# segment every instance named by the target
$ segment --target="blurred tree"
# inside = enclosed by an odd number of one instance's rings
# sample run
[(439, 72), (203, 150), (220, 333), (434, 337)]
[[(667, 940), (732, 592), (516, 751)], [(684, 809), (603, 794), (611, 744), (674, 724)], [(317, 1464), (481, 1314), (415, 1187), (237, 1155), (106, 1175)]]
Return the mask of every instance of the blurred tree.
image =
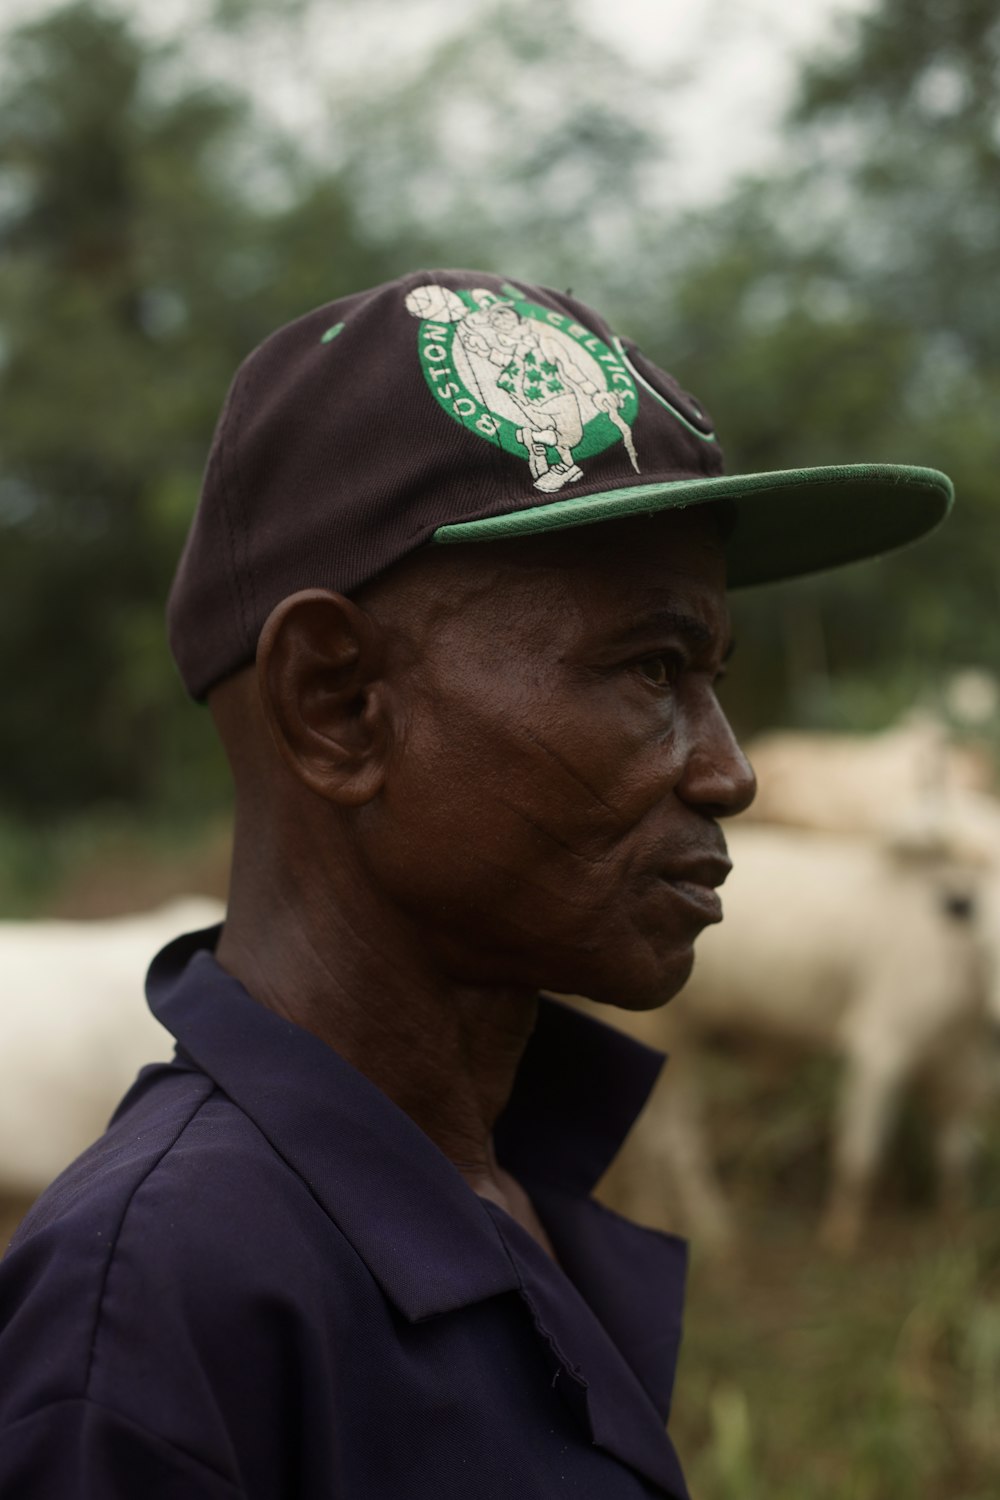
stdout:
[[(220, 765), (203, 721), (188, 712), (163, 644), (162, 603), (197, 493), (201, 468), (224, 390), (238, 361), (271, 328), (311, 306), (420, 263), (513, 261), (566, 275), (594, 264), (599, 236), (634, 210), (636, 174), (652, 148), (623, 103), (621, 67), (574, 26), (571, 0), (538, 11), (521, 0), (471, 16), (444, 38), (405, 86), (329, 98), (329, 135), (294, 144), (237, 89), (191, 85), (192, 36), (154, 48), (121, 13), (80, 1), (12, 34), (5, 59), (6, 91), (0, 117), (0, 392), (5, 418), (0, 468), (0, 664), (9, 694), (0, 732), (0, 805), (38, 816), (101, 800), (137, 805), (210, 801), (221, 793)], [(230, 0), (227, 16), (198, 31), (246, 48), (272, 45), (275, 15), (252, 0)], [(297, 0), (282, 8), (281, 25), (306, 25), (311, 7)]]
[(218, 763), (206, 726), (188, 711), (163, 644), (162, 603), (196, 497), (201, 469), (223, 392), (239, 359), (275, 324), (380, 274), (379, 253), (358, 235), (345, 193), (290, 156), (284, 165), (290, 190), (277, 208), (255, 189), (254, 129), (244, 102), (216, 91), (167, 87), (168, 52), (143, 45), (126, 21), (78, 3), (18, 32), (9, 42), (6, 95), (0, 111), (0, 397), (4, 416), (0, 477), (0, 673), (7, 689), (0, 738), (2, 804), (32, 813), (54, 812), (97, 799), (183, 802), (219, 791)]
[[(572, 284), (708, 402), (723, 436), (732, 471), (868, 461), (905, 462), (947, 469), (962, 500), (947, 528), (930, 543), (875, 564), (740, 597), (736, 626), (760, 648), (744, 654), (730, 691), (730, 704), (746, 731), (777, 721), (871, 727), (897, 716), (957, 664), (1000, 662), (995, 566), (1000, 518), (991, 483), (997, 457), (995, 406), (1000, 380), (995, 331), (1000, 315), (990, 275), (1000, 213), (996, 168), (995, 32), (985, 0), (883, 0), (855, 25), (838, 60), (804, 65), (801, 92), (787, 125), (788, 165), (769, 179), (747, 182), (718, 207), (694, 216), (649, 209), (649, 203), (669, 204), (670, 156), (661, 133), (647, 126), (670, 80), (650, 81), (590, 38), (575, 6), (486, 5), (399, 89), (356, 101), (351, 118), (367, 149), (352, 164), (356, 198), (373, 233), (433, 259), (443, 240), (449, 261), (508, 267), (526, 276)], [(947, 138), (938, 127), (945, 105), (953, 112)]]
[[(1000, 612), (996, 611), (998, 308), (990, 276), (1000, 222), (996, 94), (997, 29), (983, 0), (880, 0), (836, 58), (807, 66), (788, 130), (791, 165), (768, 180), (747, 183), (718, 208), (686, 218), (649, 205), (669, 203), (670, 153), (655, 120), (664, 89), (588, 33), (577, 0), (487, 2), (436, 31), (417, 61), (351, 80), (345, 64), (330, 83), (324, 124), (293, 143), (248, 93), (280, 36), (300, 53), (320, 15), (314, 0), (217, 0), (218, 15), (169, 48), (150, 46), (123, 16), (80, 2), (21, 29), (7, 41), (0, 123), (0, 375), (0, 665), (9, 693), (0, 731), (0, 805), (41, 815), (100, 799), (180, 807), (218, 796), (221, 773), (204, 720), (187, 709), (163, 645), (162, 602), (189, 517), (221, 396), (239, 359), (272, 327), (310, 306), (416, 265), (468, 263), (575, 287), (709, 403), (734, 470), (871, 460), (929, 463), (954, 473), (962, 503), (941, 537), (894, 559), (742, 598), (736, 622), (758, 645), (734, 676), (733, 704), (745, 729), (776, 720), (879, 722), (905, 706), (932, 674), (957, 664), (1000, 660)], [(195, 58), (222, 43), (238, 85), (192, 85)]]
[(736, 626), (760, 646), (735, 676), (731, 703), (747, 729), (779, 719), (836, 725), (884, 723), (955, 666), (967, 662), (1000, 669), (998, 586), (1000, 513), (994, 480), (1000, 458), (1000, 306), (994, 286), (1000, 233), (1000, 21), (986, 0), (883, 0), (855, 24), (839, 56), (808, 64), (788, 126), (790, 166), (769, 180), (747, 183), (724, 204), (681, 227), (674, 245), (675, 279), (644, 342), (705, 397), (723, 435), (730, 469), (752, 470), (822, 463), (893, 461), (943, 467), (955, 480), (960, 502), (947, 526), (933, 541), (874, 564), (737, 598)]
[(651, 123), (669, 78), (651, 78), (588, 30), (580, 0), (554, 0), (542, 7), (530, 0), (485, 0), (431, 51), (424, 64), (389, 90), (362, 90), (348, 103), (345, 128), (366, 145), (353, 161), (350, 176), (367, 225), (387, 242), (400, 241), (420, 258), (451, 264), (495, 268), (535, 281), (586, 286), (595, 298), (628, 286), (637, 267), (636, 229), (643, 215), (645, 177), (670, 158), (663, 131)]

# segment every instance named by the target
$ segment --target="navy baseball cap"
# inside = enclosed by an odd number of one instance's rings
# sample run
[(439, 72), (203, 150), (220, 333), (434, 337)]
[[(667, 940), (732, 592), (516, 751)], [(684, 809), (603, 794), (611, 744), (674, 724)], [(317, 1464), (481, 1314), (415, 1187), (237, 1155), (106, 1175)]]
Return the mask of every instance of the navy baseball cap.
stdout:
[(318, 308), (272, 334), (237, 371), (215, 434), (201, 496), (167, 604), (170, 645), (189, 693), (202, 700), (214, 684), (254, 659), (260, 630), (277, 602), (302, 588), (325, 587), (348, 595), (420, 546), (491, 541), (725, 500), (734, 518), (726, 542), (730, 587), (794, 577), (883, 553), (926, 534), (946, 516), (954, 496), (950, 480), (935, 469), (869, 463), (728, 476), (717, 436), (704, 408), (592, 310), (569, 295), (485, 272), (419, 271)]

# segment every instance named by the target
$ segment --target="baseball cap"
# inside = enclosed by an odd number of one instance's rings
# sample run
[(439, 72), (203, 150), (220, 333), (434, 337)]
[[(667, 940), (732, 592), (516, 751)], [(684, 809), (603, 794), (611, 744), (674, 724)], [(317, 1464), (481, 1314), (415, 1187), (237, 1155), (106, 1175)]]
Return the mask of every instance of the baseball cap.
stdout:
[(726, 544), (730, 587), (776, 581), (880, 554), (925, 534), (943, 519), (952, 503), (952, 483), (937, 470), (899, 465), (865, 464), (726, 475), (720, 443), (705, 409), (600, 316), (568, 294), (481, 271), (422, 270), (320, 307), (273, 333), (243, 362), (232, 384), (215, 433), (199, 502), (168, 601), (168, 635), (187, 691), (202, 700), (214, 684), (254, 659), (259, 632), (275, 604), (298, 589), (323, 586), (348, 595), (420, 546), (491, 541), (725, 500), (733, 517)]

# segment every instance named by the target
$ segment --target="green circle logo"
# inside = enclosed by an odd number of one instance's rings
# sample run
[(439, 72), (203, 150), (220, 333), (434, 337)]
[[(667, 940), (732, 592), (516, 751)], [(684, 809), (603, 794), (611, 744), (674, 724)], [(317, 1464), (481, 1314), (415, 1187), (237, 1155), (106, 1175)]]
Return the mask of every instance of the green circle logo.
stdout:
[(504, 295), (487, 289), (451, 290), (435, 284), (416, 288), (406, 296), (406, 309), (419, 320), (418, 345), (423, 374), (435, 399), (456, 422), (511, 454), (527, 460), (535, 488), (550, 494), (585, 477), (579, 463), (622, 441), (636, 472), (639, 468), (631, 427), (639, 405), (635, 382), (621, 356), (574, 319), (526, 300), (515, 287), (504, 287)]

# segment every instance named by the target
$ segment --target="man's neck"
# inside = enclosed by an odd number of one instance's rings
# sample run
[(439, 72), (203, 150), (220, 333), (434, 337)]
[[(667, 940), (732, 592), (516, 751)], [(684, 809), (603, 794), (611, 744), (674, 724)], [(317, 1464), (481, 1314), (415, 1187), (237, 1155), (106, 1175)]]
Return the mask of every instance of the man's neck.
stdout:
[(552, 1253), (526, 1192), (498, 1164), (493, 1147), (493, 1128), (510, 1095), (521, 1058), (536, 1021), (537, 997), (529, 992), (461, 986), (428, 968), (397, 913), (370, 913), (351, 894), (317, 908), (314, 892), (296, 892), (294, 871), (261, 877), (259, 864), (255, 873), (235, 870), (229, 910), (216, 958), (257, 1001), (319, 1037), (392, 1099), (450, 1159), (472, 1190), (502, 1207)]

